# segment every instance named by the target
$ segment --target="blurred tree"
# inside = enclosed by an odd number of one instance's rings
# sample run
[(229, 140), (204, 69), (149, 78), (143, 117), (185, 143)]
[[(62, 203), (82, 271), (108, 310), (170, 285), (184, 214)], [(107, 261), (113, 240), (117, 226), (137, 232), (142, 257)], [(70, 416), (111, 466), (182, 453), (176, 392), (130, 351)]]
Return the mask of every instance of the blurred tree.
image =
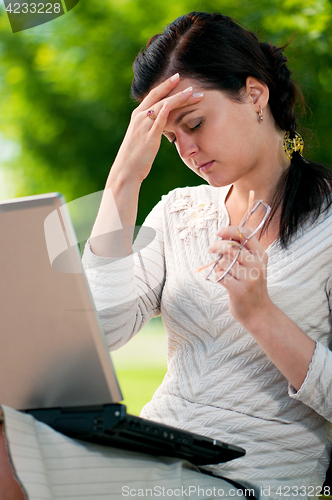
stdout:
[[(149, 38), (178, 16), (194, 10), (218, 11), (230, 16), (258, 33), (259, 37), (277, 44), (283, 44), (295, 35), (286, 52), (296, 79), (301, 84), (311, 111), (304, 117), (302, 130), (305, 140), (305, 155), (327, 164), (332, 164), (332, 143), (329, 139), (332, 109), (332, 6), (328, 0), (232, 0), (171, 0), (159, 4), (150, 0), (80, 0), (79, 4), (67, 14), (47, 24), (22, 32), (13, 34), (3, 7), (0, 13), (0, 97), (1, 116), (0, 159), (15, 188), (15, 196), (51, 191), (62, 191), (68, 201), (103, 188), (107, 176), (128, 124), (131, 112), (136, 105), (129, 96), (132, 73), (131, 67), (133, 59)], [(199, 184), (203, 181), (183, 165), (173, 146), (164, 140), (151, 173), (142, 186), (138, 223), (140, 223), (162, 194), (177, 186)]]

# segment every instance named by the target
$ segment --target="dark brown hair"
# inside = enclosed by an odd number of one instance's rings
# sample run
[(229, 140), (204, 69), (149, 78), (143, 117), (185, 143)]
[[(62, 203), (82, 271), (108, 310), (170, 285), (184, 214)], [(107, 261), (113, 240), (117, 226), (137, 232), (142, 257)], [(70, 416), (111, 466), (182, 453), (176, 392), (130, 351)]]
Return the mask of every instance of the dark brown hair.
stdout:
[[(221, 90), (234, 99), (240, 100), (248, 77), (254, 77), (266, 84), (269, 89), (269, 105), (275, 121), (282, 131), (290, 131), (290, 137), (294, 139), (297, 122), (294, 106), (297, 99), (301, 95), (292, 79), (287, 64), (287, 59), (283, 53), (285, 47), (277, 47), (267, 43), (260, 43), (256, 35), (245, 29), (228, 17), (218, 13), (192, 12), (178, 18), (166, 27), (165, 31), (152, 37), (149, 41), (146, 48), (139, 53), (133, 64), (134, 76), (131, 89), (132, 96), (140, 102), (159, 82), (178, 72), (182, 78), (198, 79), (202, 87)], [(281, 206), (280, 235), (281, 244), (286, 247), (297, 232), (301, 224), (308, 220), (315, 221), (321, 213), (332, 205), (332, 172), (322, 165), (310, 162), (297, 153), (293, 153), (290, 167), (285, 172), (278, 183), (272, 203), (271, 218)]]

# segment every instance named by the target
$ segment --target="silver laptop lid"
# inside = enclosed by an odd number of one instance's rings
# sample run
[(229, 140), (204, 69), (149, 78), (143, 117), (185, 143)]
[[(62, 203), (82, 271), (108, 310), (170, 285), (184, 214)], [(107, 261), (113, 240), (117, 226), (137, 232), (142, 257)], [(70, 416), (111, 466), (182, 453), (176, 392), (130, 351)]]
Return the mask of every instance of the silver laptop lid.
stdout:
[(87, 282), (81, 266), (75, 235), (63, 197), (58, 192), (0, 202), (0, 277), (0, 403), (19, 409), (27, 409), (47, 407), (103, 404), (121, 401), (122, 397)]

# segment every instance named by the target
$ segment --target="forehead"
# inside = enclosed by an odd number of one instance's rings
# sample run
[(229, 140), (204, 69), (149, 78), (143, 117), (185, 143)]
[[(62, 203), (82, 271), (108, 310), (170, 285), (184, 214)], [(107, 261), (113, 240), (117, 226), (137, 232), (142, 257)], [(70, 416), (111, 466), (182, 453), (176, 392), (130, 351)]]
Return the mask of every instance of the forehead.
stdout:
[[(234, 102), (232, 98), (225, 92), (219, 89), (214, 89), (208, 86), (203, 84), (200, 80), (192, 78), (180, 78), (179, 82), (169, 94), (165, 95), (164, 99), (165, 98), (170, 97), (181, 92), (189, 87), (193, 87), (193, 93), (198, 93), (203, 92), (204, 96), (203, 99), (193, 106), (204, 107), (210, 105), (216, 106), (225, 104), (225, 101)], [(182, 108), (178, 108), (171, 111), (171, 115), (177, 112)]]
[(167, 122), (167, 128), (174, 123), (185, 110), (189, 111), (200, 110), (204, 111), (211, 110), (218, 110), (221, 106), (224, 108), (232, 105), (233, 101), (223, 91), (209, 88), (203, 85), (200, 81), (196, 79), (185, 78), (180, 81), (171, 92), (165, 96), (165, 99), (181, 92), (192, 85), (193, 89), (193, 93), (202, 92), (204, 93), (203, 99), (195, 103), (191, 103), (183, 102), (183, 104), (171, 110)]
[(184, 101), (181, 105), (176, 107), (170, 111), (165, 128), (163, 132), (166, 134), (174, 131), (177, 126), (181, 126), (181, 120), (188, 116), (190, 122), (190, 118), (197, 119), (198, 114), (194, 111), (204, 114), (208, 112), (212, 117), (219, 113), (220, 107), (224, 109), (233, 103), (222, 90), (217, 90), (209, 89), (202, 85), (198, 80), (186, 78), (187, 79), (180, 80), (176, 86), (164, 99), (171, 97), (181, 92), (185, 89), (191, 86), (193, 87), (193, 93), (200, 92), (204, 94), (203, 99), (196, 102)]

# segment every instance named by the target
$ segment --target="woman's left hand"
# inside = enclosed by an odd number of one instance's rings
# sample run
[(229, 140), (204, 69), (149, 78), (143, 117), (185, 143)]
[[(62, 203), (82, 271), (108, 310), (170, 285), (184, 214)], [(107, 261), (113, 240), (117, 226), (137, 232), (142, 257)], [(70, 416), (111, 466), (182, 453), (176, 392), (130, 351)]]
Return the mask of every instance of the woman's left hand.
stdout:
[[(245, 327), (246, 323), (251, 321), (252, 317), (257, 311), (271, 304), (270, 298), (268, 294), (266, 277), (268, 256), (255, 236), (252, 236), (241, 250), (236, 262), (230, 271), (219, 283), (225, 287), (229, 294), (229, 309), (234, 318)], [(222, 276), (237, 255), (240, 244), (244, 242), (244, 237), (241, 238), (237, 226), (228, 226), (217, 232), (217, 236), (224, 238), (210, 245), (209, 252), (223, 255), (221, 259), (214, 269), (218, 276)], [(243, 233), (245, 237), (245, 231)]]
[[(232, 315), (253, 337), (265, 353), (295, 389), (299, 390), (306, 376), (316, 345), (314, 341), (279, 308), (273, 303), (268, 294), (267, 285), (267, 266), (268, 256), (257, 239), (254, 235), (246, 243), (233, 267), (220, 283), (226, 288), (229, 294), (229, 308)], [(238, 246), (245, 240), (239, 236), (238, 226), (229, 226), (216, 233), (224, 239), (214, 242), (208, 250), (212, 253), (224, 254), (215, 269), (220, 276), (231, 264), (238, 252)], [(243, 232), (246, 237), (245, 228)]]

